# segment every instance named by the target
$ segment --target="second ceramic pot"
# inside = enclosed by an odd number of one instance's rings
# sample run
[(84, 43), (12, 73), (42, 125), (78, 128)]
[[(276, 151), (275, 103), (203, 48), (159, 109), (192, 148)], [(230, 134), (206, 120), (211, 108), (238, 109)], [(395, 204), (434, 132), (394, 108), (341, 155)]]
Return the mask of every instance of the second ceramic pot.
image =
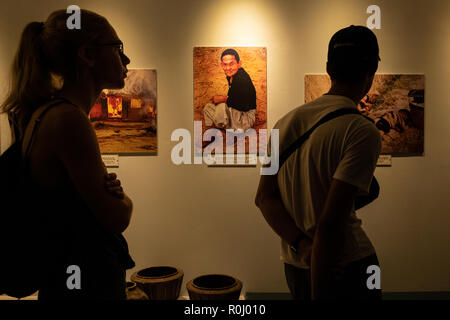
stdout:
[(191, 300), (239, 300), (240, 294), (242, 287), (242, 282), (238, 279), (230, 275), (216, 274), (209, 274), (200, 276), (188, 282), (186, 286)]

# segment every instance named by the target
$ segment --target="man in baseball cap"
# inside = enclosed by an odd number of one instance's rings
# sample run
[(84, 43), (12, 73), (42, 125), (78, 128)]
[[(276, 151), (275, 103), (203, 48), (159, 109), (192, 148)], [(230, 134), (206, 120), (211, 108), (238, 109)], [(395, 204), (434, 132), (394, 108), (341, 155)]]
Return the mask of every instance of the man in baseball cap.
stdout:
[[(381, 286), (377, 283), (368, 285), (371, 274), (367, 274), (367, 270), (373, 270), (379, 264), (375, 249), (361, 226), (361, 221), (356, 215), (357, 201), (362, 195), (370, 199), (365, 205), (378, 197), (377, 188), (372, 188), (373, 175), (381, 148), (381, 139), (379, 131), (373, 123), (356, 112), (335, 118), (317, 127), (305, 142), (290, 155), (274, 176), (265, 175), (261, 177), (255, 201), (269, 225), (281, 237), (281, 259), (284, 263), (286, 280), (294, 299), (303, 300), (320, 299), (381, 300)], [(335, 33), (329, 43), (327, 69), (332, 84), (329, 92), (315, 100), (294, 109), (278, 120), (274, 128), (279, 130), (279, 149), (281, 154), (325, 116), (340, 109), (358, 109), (357, 105), (370, 89), (380, 59), (376, 35), (366, 27), (352, 25)]]

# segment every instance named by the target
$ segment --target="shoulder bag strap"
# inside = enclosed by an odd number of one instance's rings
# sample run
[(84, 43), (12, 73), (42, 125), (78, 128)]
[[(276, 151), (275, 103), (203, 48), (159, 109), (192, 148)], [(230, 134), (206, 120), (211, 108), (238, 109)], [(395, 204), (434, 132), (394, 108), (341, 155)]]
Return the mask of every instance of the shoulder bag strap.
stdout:
[[(301, 147), (301, 146), (308, 138), (315, 129), (326, 122), (343, 115), (350, 114), (358, 114), (362, 116), (373, 123), (374, 121), (370, 118), (366, 116), (361, 113), (356, 109), (352, 108), (342, 108), (344, 109), (339, 109), (328, 114), (321, 118), (318, 122), (295, 141), (282, 153), (280, 157), (279, 167), (280, 169), (285, 162), (294, 151)], [(365, 196), (360, 196), (356, 197), (355, 202), (355, 209), (357, 210), (361, 208), (374, 201), (379, 195), (380, 187), (377, 180), (374, 175), (370, 187), (369, 194)]]
[(59, 99), (53, 100), (43, 105), (36, 110), (33, 114), (29, 122), (25, 131), (24, 136), (22, 143), (22, 151), (21, 153), (24, 160), (29, 157), (30, 150), (32, 145), (40, 122), (45, 113), (52, 107), (67, 100), (61, 98)]
[(314, 125), (301, 136), (290, 145), (280, 156), (279, 164), (279, 168), (283, 167), (282, 166), (292, 153), (296, 151), (309, 137), (315, 129), (326, 122), (343, 115), (352, 114), (357, 114), (363, 116), (357, 109), (353, 108), (342, 108), (329, 113), (323, 117)]

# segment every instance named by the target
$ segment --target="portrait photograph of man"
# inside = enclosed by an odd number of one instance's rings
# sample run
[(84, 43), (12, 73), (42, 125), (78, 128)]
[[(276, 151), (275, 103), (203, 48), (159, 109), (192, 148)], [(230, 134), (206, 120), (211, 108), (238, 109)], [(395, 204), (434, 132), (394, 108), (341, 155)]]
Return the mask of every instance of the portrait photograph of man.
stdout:
[[(260, 47), (195, 47), (194, 52), (194, 121), (202, 121), (202, 135), (207, 129), (214, 128), (220, 130), (223, 136), (224, 152), (226, 147), (226, 133), (227, 129), (245, 134), (250, 129), (254, 129), (258, 138), (260, 129), (266, 129), (267, 121), (266, 117), (267, 101), (267, 95), (266, 62), (267, 58), (266, 48)], [(203, 148), (214, 141), (202, 141), (202, 146), (196, 145), (196, 152)], [(249, 142), (246, 138), (245, 153), (249, 153)]]

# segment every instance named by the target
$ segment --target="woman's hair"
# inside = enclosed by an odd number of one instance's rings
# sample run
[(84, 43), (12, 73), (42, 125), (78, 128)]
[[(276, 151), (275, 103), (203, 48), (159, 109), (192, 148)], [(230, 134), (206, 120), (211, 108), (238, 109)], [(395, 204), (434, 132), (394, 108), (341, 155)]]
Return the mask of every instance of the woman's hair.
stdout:
[(65, 9), (52, 12), (45, 22), (30, 22), (23, 30), (17, 51), (14, 58), (11, 71), (9, 91), (5, 100), (0, 107), (0, 111), (8, 113), (9, 119), (21, 135), (15, 139), (21, 138), (32, 114), (37, 108), (49, 100), (62, 85), (64, 79), (75, 81), (78, 76), (79, 69), (78, 50), (82, 45), (95, 42), (107, 28), (108, 23), (105, 18), (93, 12), (86, 10), (80, 10), (81, 16), (81, 29), (69, 29), (66, 24), (69, 16)]

